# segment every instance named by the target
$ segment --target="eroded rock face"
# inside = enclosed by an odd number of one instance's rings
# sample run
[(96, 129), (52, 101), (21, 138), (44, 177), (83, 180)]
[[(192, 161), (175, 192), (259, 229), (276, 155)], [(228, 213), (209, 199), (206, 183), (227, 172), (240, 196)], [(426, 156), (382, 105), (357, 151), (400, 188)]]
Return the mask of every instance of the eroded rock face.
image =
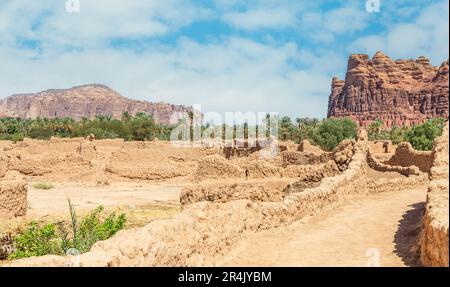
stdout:
[(379, 51), (370, 60), (367, 55), (361, 54), (351, 55), (348, 61), (347, 72), (345, 82), (335, 77), (332, 81), (332, 89), (328, 106), (328, 117), (350, 117), (359, 122), (360, 126), (366, 126), (379, 117), (389, 127), (393, 126), (410, 125), (420, 123), (429, 118), (448, 117), (449, 113), (449, 64), (448, 60), (439, 67), (432, 66), (427, 58), (421, 57), (415, 60), (393, 60)]
[[(53, 90), (49, 90), (33, 94), (21, 94), (13, 95), (4, 99), (0, 100), (0, 116), (27, 118), (34, 118), (39, 117), (43, 118), (70, 117), (80, 121), (83, 117), (92, 118), (98, 115), (109, 115), (115, 118), (120, 119), (125, 110), (131, 115), (142, 112), (152, 115), (157, 122), (165, 124), (176, 124), (181, 116), (181, 113), (191, 111), (192, 109), (184, 106), (161, 103), (152, 103), (145, 101), (134, 100), (124, 97), (115, 91), (104, 85), (93, 84), (91, 85), (79, 86), (68, 89)], [(180, 113), (172, 119), (171, 117), (175, 114)]]

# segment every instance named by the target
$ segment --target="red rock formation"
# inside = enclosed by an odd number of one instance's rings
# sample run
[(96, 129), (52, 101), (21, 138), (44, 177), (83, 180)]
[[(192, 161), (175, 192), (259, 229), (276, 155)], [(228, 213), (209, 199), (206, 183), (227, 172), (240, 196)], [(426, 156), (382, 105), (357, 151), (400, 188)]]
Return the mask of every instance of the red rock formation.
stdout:
[(34, 118), (39, 117), (43, 118), (70, 117), (80, 121), (83, 117), (92, 118), (98, 115), (110, 115), (114, 118), (120, 119), (124, 111), (128, 111), (132, 116), (138, 112), (144, 112), (153, 116), (157, 122), (167, 124), (174, 124), (178, 123), (178, 117), (171, 118), (173, 114), (192, 110), (192, 108), (164, 103), (152, 103), (145, 101), (134, 100), (124, 97), (108, 87), (103, 85), (94, 84), (90, 85), (79, 86), (69, 89), (53, 90), (49, 90), (33, 94), (21, 94), (10, 96), (0, 101), (0, 116), (6, 117)]
[(448, 60), (439, 67), (432, 66), (427, 58), (421, 57), (415, 60), (392, 60), (381, 52), (377, 52), (371, 60), (365, 54), (356, 54), (349, 57), (345, 82), (333, 77), (331, 94), (329, 98), (328, 111), (328, 117), (350, 117), (359, 122), (360, 126), (365, 126), (378, 118), (382, 120), (387, 127), (418, 124), (429, 118), (443, 117), (448, 118), (449, 114), (449, 64)]

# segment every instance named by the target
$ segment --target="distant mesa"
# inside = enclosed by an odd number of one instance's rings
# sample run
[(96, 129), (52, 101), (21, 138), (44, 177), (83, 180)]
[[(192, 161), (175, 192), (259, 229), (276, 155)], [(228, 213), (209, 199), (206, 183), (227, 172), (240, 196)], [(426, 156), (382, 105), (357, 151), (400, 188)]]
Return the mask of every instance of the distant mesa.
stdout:
[(336, 77), (332, 79), (332, 89), (328, 105), (328, 117), (349, 117), (359, 122), (359, 126), (366, 126), (376, 119), (381, 119), (387, 127), (418, 124), (428, 119), (439, 117), (448, 118), (449, 114), (449, 60), (445, 61), (438, 67), (432, 66), (427, 58), (422, 56), (414, 60), (394, 60), (378, 51), (371, 60), (366, 54), (354, 54), (349, 57), (345, 80), (341, 80)]
[[(16, 94), (0, 100), (0, 117), (38, 118), (37, 117), (45, 118), (68, 117), (78, 120), (85, 118), (93, 118), (98, 115), (108, 115), (119, 120), (125, 110), (131, 115), (142, 112), (152, 115), (156, 122), (164, 124), (176, 124), (181, 116), (182, 112), (190, 112), (193, 108), (180, 105), (174, 105), (166, 103), (154, 103), (126, 98), (117, 92), (104, 85), (96, 84), (90, 84), (88, 85), (78, 86), (67, 89), (52, 89), (37, 93), (25, 94)], [(179, 113), (180, 117), (174, 116), (173, 115)]]

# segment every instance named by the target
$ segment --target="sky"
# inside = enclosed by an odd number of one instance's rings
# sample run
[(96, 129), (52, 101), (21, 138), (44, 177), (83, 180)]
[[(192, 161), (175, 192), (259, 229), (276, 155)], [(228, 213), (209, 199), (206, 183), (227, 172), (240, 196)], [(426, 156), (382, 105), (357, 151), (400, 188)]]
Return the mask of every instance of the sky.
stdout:
[(293, 117), (325, 117), (332, 76), (344, 78), (348, 56), (354, 53), (365, 53), (372, 57), (375, 52), (380, 50), (394, 59), (427, 56), (435, 66), (449, 58), (449, 0), (369, 0), (381, 3), (378, 9), (367, 9), (365, 0), (324, 1), (276, 0), (135, 0), (131, 1), (111, 0), (78, 0), (79, 8), (64, 0), (0, 0), (0, 98), (19, 93), (37, 92), (52, 88), (69, 88), (73, 86), (94, 83), (106, 84), (126, 97), (156, 102), (191, 105), (200, 104), (203, 112), (214, 111), (221, 113), (234, 111), (275, 112)]

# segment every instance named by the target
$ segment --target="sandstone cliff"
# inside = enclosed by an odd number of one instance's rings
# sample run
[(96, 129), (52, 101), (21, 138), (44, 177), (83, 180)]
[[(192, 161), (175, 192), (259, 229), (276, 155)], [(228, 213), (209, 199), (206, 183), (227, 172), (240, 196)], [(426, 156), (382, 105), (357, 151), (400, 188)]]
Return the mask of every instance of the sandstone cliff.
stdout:
[(361, 126), (365, 126), (377, 118), (382, 119), (388, 127), (395, 125), (411, 125), (420, 123), (429, 118), (442, 117), (449, 117), (449, 64), (448, 60), (439, 67), (432, 66), (427, 58), (421, 57), (415, 60), (393, 60), (378, 51), (371, 60), (365, 54), (356, 54), (349, 57), (345, 81), (335, 77), (332, 81), (332, 89), (328, 106), (328, 117), (350, 117), (358, 121)]
[(165, 124), (177, 124), (179, 116), (171, 117), (175, 114), (193, 109), (184, 106), (161, 103), (152, 103), (145, 101), (134, 100), (124, 97), (115, 91), (104, 85), (93, 84), (91, 85), (78, 86), (69, 89), (49, 90), (33, 94), (21, 94), (13, 95), (4, 99), (0, 99), (0, 116), (27, 118), (34, 118), (39, 117), (43, 118), (70, 117), (80, 121), (83, 117), (92, 118), (98, 115), (110, 115), (114, 118), (120, 119), (124, 111), (128, 111), (132, 116), (138, 112), (144, 112), (153, 116), (157, 122)]

